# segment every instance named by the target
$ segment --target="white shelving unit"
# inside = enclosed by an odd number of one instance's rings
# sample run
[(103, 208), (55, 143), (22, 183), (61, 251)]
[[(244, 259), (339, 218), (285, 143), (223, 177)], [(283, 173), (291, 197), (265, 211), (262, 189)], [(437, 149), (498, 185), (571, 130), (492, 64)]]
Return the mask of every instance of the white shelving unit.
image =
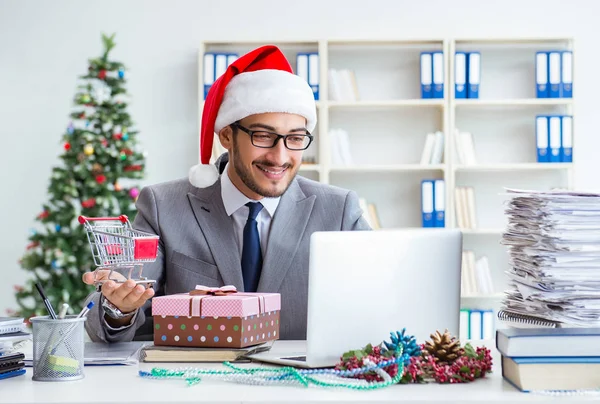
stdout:
[[(356, 41), (330, 40), (276, 42), (295, 69), (297, 52), (318, 52), (320, 67), (320, 98), (317, 103), (318, 117), (316, 140), (305, 155), (313, 158), (316, 163), (302, 165), (301, 175), (321, 182), (352, 189), (376, 206), (381, 224), (383, 228), (421, 227), (421, 204), (420, 183), (422, 179), (444, 179), (446, 183), (446, 227), (457, 227), (454, 198), (454, 187), (469, 186), (474, 188), (478, 228), (463, 230), (465, 248), (488, 257), (495, 289), (492, 294), (463, 297), (464, 307), (493, 308), (501, 301), (506, 284), (507, 253), (499, 241), (505, 226), (503, 186), (536, 189), (573, 186), (573, 164), (559, 163), (537, 163), (535, 145), (535, 118), (536, 114), (557, 113), (573, 114), (573, 98), (535, 99), (535, 51), (573, 49), (573, 40), (566, 38), (440, 39)], [(454, 99), (454, 53), (473, 50), (481, 52), (481, 72), (480, 99)], [(444, 99), (420, 99), (420, 52), (444, 51)], [(355, 74), (360, 100), (351, 102), (328, 100), (328, 70), (333, 69), (351, 69)], [(203, 54), (210, 51), (246, 53), (264, 42), (207, 42), (201, 44), (198, 63), (199, 123), (203, 106)], [(353, 165), (332, 165), (329, 130), (343, 127), (349, 134)], [(444, 135), (444, 157), (442, 165), (420, 165), (420, 159), (427, 133), (441, 131)], [(460, 165), (456, 158), (454, 131), (455, 127), (473, 134), (478, 165)], [(577, 132), (574, 128), (574, 158), (577, 158), (576, 146)]]

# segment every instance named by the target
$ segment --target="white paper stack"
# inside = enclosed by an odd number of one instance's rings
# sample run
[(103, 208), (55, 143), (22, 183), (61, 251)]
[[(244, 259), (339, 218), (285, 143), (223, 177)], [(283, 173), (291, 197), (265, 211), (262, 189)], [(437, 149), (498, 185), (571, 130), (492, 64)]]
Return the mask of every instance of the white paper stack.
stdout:
[(503, 309), (499, 317), (518, 326), (518, 324), (560, 327), (600, 327), (600, 194), (595, 193), (560, 191), (531, 191), (507, 189), (511, 198), (506, 211), (508, 218), (508, 226), (501, 243), (508, 246), (510, 287), (503, 302)]

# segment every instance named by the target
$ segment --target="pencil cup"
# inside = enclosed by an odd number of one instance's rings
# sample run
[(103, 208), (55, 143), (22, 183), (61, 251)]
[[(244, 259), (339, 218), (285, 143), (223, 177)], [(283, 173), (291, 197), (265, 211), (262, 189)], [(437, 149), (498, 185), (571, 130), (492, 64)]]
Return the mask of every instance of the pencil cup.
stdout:
[(53, 319), (48, 316), (40, 316), (31, 318), (33, 333), (33, 381), (70, 381), (84, 378), (84, 327), (85, 317), (79, 318), (73, 314), (62, 319)]

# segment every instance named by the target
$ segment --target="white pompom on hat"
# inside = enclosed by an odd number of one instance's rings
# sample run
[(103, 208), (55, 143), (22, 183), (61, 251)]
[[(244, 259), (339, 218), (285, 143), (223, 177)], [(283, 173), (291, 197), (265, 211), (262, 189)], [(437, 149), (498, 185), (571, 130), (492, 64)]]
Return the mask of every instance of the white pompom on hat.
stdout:
[(306, 118), (308, 131), (312, 133), (317, 123), (316, 104), (312, 90), (306, 81), (293, 73), (291, 66), (281, 51), (276, 46), (266, 45), (244, 55), (231, 64), (226, 71), (211, 87), (206, 98), (203, 111), (200, 144), (200, 164), (191, 167), (189, 171), (189, 180), (192, 185), (199, 188), (207, 187), (215, 183), (219, 176), (216, 166), (210, 163), (215, 133), (227, 126), (250, 115), (273, 112), (297, 114)]

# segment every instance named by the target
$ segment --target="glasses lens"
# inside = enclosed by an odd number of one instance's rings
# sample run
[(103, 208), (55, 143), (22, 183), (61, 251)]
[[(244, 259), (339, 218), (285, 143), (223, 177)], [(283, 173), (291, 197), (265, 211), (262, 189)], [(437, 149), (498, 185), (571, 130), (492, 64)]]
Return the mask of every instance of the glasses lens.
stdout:
[(277, 138), (277, 136), (268, 132), (254, 132), (253, 135), (252, 140), (254, 145), (260, 147), (272, 147)]
[(288, 135), (285, 139), (286, 143), (286, 147), (292, 150), (302, 150), (308, 147), (311, 141), (309, 135)]

